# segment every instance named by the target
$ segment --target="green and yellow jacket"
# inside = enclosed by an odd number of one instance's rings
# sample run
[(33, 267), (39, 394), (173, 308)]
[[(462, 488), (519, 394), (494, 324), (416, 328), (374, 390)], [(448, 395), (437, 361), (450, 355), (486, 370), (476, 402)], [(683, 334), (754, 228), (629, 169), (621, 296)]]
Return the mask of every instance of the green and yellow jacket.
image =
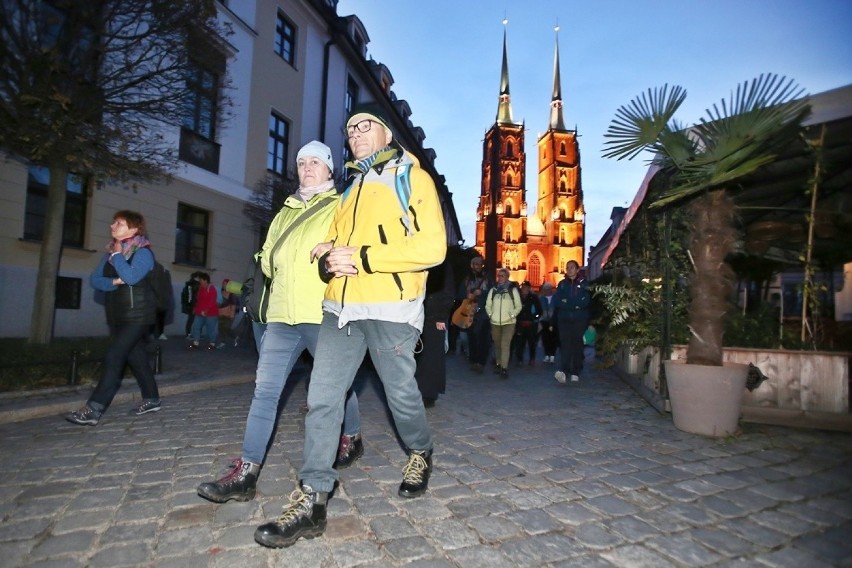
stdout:
[[(272, 279), (267, 317), (268, 322), (286, 323), (292, 325), (304, 323), (320, 324), (322, 317), (322, 302), (326, 285), (321, 279), (316, 265), (310, 262), (310, 252), (315, 245), (323, 241), (334, 216), (339, 199), (336, 188), (314, 195), (307, 203), (294, 196), (287, 197), (282, 208), (272, 221), (261, 254), (262, 271)], [(335, 197), (304, 221), (289, 234), (276, 252), (273, 264), (275, 273), (271, 273), (269, 254), (276, 243), (280, 234), (307, 208), (330, 196)]]

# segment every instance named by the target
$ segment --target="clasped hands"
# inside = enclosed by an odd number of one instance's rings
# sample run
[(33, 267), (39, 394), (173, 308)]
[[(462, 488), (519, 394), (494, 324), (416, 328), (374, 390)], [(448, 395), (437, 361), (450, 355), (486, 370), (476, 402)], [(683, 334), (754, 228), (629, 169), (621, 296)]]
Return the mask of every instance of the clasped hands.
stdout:
[(351, 276), (358, 276), (358, 270), (353, 257), (358, 252), (358, 247), (350, 246), (335, 246), (334, 241), (318, 243), (311, 251), (311, 262), (313, 262), (318, 258), (325, 263), (325, 270), (336, 277)]

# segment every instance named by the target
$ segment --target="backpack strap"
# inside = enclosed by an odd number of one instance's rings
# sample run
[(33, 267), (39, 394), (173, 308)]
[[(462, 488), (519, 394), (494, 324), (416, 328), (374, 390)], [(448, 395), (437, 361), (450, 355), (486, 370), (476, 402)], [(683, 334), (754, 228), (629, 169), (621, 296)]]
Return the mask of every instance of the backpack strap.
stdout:
[(395, 188), (399, 203), (403, 213), (402, 219), (402, 223), (406, 230), (407, 234), (411, 234), (410, 219), (408, 213), (411, 193), (410, 171), (413, 164), (409, 163), (396, 168), (395, 179)]

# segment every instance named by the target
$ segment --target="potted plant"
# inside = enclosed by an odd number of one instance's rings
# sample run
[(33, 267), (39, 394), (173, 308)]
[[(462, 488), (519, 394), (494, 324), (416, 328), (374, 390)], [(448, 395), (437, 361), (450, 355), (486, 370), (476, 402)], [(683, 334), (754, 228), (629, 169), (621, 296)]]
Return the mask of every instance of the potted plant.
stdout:
[(723, 364), (723, 335), (734, 273), (725, 258), (734, 251), (738, 237), (733, 196), (742, 180), (773, 161), (780, 150), (799, 138), (803, 120), (811, 110), (799, 87), (791, 80), (768, 74), (739, 85), (729, 98), (707, 110), (707, 118), (686, 129), (672, 118), (686, 98), (686, 92), (680, 85), (669, 89), (668, 85), (651, 90), (618, 109), (605, 135), (604, 157), (633, 158), (646, 150), (653, 155), (652, 162), (667, 179), (667, 186), (649, 207), (689, 204), (691, 214), (688, 247), (693, 269), (689, 279), (690, 301), (688, 311), (690, 336), (685, 363), (668, 361), (665, 366), (674, 422), (678, 429), (711, 436), (725, 436), (736, 432), (748, 367), (744, 365)]

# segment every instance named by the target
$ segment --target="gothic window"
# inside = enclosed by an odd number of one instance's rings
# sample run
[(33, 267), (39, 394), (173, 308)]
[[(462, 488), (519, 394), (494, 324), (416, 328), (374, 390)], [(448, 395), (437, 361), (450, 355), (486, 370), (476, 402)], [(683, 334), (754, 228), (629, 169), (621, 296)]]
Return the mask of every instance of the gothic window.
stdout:
[(567, 191), (567, 187), (565, 179), (561, 179), (560, 182), (559, 189), (560, 193), (566, 193)]
[(533, 254), (528, 260), (527, 279), (533, 284), (537, 286), (542, 283), (541, 262), (539, 255)]
[(560, 244), (567, 244), (567, 230), (566, 226), (560, 226), (559, 235), (559, 240)]
[(505, 239), (503, 239), (507, 242), (513, 242), (513, 234), (512, 227), (510, 226), (506, 226), (505, 231)]
[(513, 179), (511, 174), (507, 174), (506, 183), (507, 187), (509, 187), (513, 186)]
[(510, 216), (514, 215), (513, 214), (513, 210), (512, 203), (510, 202), (506, 202), (504, 209), (505, 211), (505, 215)]
[(566, 146), (564, 142), (561, 142), (560, 147), (560, 154), (561, 156), (565, 156), (566, 154)]
[(513, 146), (512, 142), (507, 142), (506, 149), (506, 153), (507, 157), (514, 157), (514, 153)]

